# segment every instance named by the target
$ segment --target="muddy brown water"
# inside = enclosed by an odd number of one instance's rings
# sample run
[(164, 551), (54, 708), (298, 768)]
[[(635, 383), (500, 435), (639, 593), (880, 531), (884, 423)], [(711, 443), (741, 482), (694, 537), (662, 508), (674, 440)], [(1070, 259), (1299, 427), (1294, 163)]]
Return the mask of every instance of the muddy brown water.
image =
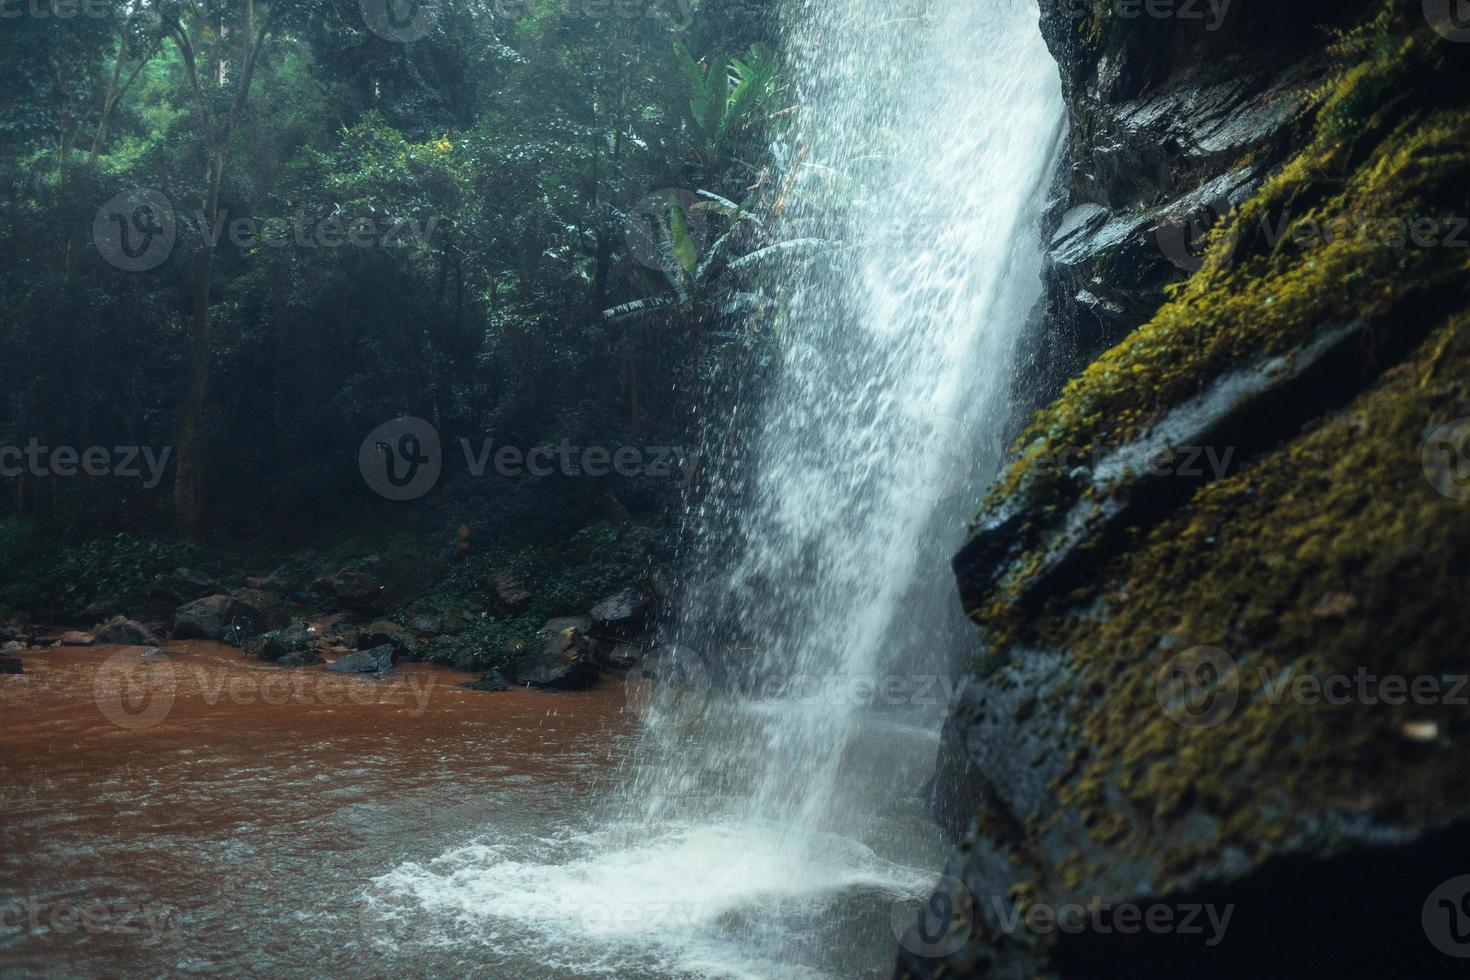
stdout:
[(373, 877), (406, 861), (428, 862), (448, 846), (482, 839), (487, 826), (524, 834), (555, 824), (574, 827), (615, 777), (631, 746), (637, 718), (616, 680), (584, 693), (473, 692), (455, 686), (474, 677), (422, 664), (404, 665), (390, 679), (338, 676), (320, 668), (282, 669), (249, 659), (233, 648), (201, 641), (171, 645), (163, 659), (144, 660), (141, 648), (52, 649), (22, 653), (25, 674), (0, 677), (0, 974), (7, 976), (310, 975), (414, 975), (478, 969), (474, 955), (449, 947), (398, 960), (375, 939), (382, 926), (363, 899)]

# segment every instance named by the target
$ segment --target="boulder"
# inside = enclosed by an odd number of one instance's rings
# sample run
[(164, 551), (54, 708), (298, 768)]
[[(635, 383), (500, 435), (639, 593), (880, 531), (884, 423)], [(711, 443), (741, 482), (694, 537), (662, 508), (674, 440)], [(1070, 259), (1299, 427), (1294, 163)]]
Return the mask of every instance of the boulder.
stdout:
[(0, 655), (6, 655), (17, 654), (24, 651), (27, 647), (24, 643), (17, 641), (9, 641), (0, 646)]
[(173, 639), (197, 639), (220, 640), (235, 619), (249, 620), (248, 632), (254, 634), (281, 628), (289, 622), (289, 617), (279, 603), (268, 594), (257, 590), (246, 589), (229, 595), (220, 594), (206, 597), (187, 604), (176, 610), (172, 632)]
[(510, 686), (509, 680), (499, 671), (488, 671), (480, 680), (459, 685), (460, 687), (470, 690), (489, 692), (502, 692), (508, 690)]
[(320, 635), (299, 624), (290, 626), (284, 629), (263, 633), (246, 641), (245, 651), (266, 661), (280, 661), (285, 657), (304, 652), (313, 652), (323, 641)]
[(631, 637), (646, 631), (652, 618), (654, 603), (652, 595), (639, 589), (629, 587), (597, 603), (591, 611), (591, 617), (599, 629), (623, 637)]
[(443, 621), (435, 617), (421, 616), (414, 619), (412, 625), (413, 631), (422, 636), (429, 637), (439, 636), (445, 633)]
[(384, 645), (391, 645), (395, 651), (395, 660), (410, 657), (415, 653), (416, 641), (409, 631), (390, 621), (377, 621), (363, 628), (356, 636), (355, 645), (358, 650), (374, 649)]
[(588, 635), (592, 624), (589, 617), (578, 616), (552, 619), (538, 632), (539, 649), (524, 661), (515, 679), (518, 683), (541, 688), (558, 689), (583, 689), (595, 684), (600, 673), (596, 660), (597, 643)]
[(481, 581), (482, 588), (494, 597), (499, 607), (508, 612), (521, 612), (528, 606), (532, 598), (531, 593), (525, 589), (518, 576), (512, 569), (497, 569)]
[(316, 648), (304, 648), (285, 654), (276, 661), (277, 665), (283, 667), (302, 667), (320, 664), (325, 662)]
[(372, 673), (383, 673), (391, 670), (394, 665), (394, 646), (386, 644), (374, 649), (353, 653), (343, 656), (328, 666), (327, 670), (334, 672), (359, 674)]
[(69, 631), (62, 634), (57, 642), (57, 646), (68, 647), (86, 647), (94, 644), (94, 637), (90, 634), (79, 631)]
[(433, 583), (432, 569), (423, 559), (410, 555), (371, 556), (357, 565), (318, 578), (312, 583), (311, 590), (321, 595), (333, 598), (344, 607), (357, 612), (382, 613), (411, 601)]
[(151, 591), (154, 596), (176, 605), (180, 605), (222, 592), (220, 586), (207, 576), (192, 571), (186, 568), (179, 568), (166, 575), (155, 576)]
[(230, 597), (220, 594), (199, 599), (180, 607), (175, 614), (172, 636), (175, 640), (195, 639), (220, 640), (229, 622)]
[(136, 646), (158, 646), (159, 640), (146, 626), (122, 616), (117, 616), (93, 628), (92, 635), (98, 644)]
[(22, 662), (19, 658), (4, 657), (0, 657), (0, 675), (7, 674), (23, 674), (23, 669)]
[(619, 643), (603, 658), (606, 665), (614, 669), (627, 670), (637, 665), (643, 656), (643, 650), (639, 647), (629, 643)]

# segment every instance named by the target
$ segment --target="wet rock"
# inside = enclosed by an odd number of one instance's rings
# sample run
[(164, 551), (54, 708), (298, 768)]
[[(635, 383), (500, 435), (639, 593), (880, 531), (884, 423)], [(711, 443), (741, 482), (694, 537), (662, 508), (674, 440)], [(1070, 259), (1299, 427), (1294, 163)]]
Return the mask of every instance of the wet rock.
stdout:
[(653, 596), (641, 590), (629, 587), (597, 603), (591, 611), (591, 618), (600, 630), (622, 637), (632, 637), (645, 631), (650, 623), (654, 607)]
[(199, 599), (179, 608), (175, 614), (172, 635), (175, 640), (196, 639), (219, 640), (227, 627), (230, 601), (228, 596), (220, 594)]
[(23, 673), (23, 667), (22, 662), (19, 658), (6, 657), (0, 656), (0, 675), (11, 674), (17, 675)]
[(321, 664), (325, 662), (315, 647), (296, 650), (281, 656), (276, 662), (279, 667), (303, 667)]
[(90, 634), (79, 631), (69, 631), (62, 634), (58, 639), (56, 645), (64, 647), (85, 647), (94, 645), (94, 637)]
[(622, 670), (630, 669), (638, 664), (643, 656), (643, 650), (639, 647), (629, 643), (622, 643), (615, 646), (604, 658), (606, 665), (613, 669)]
[(343, 607), (356, 612), (385, 613), (414, 599), (432, 584), (432, 572), (426, 561), (411, 555), (371, 556), (359, 564), (316, 579), (311, 586), (311, 591), (339, 602)]
[(434, 617), (421, 616), (414, 619), (412, 625), (413, 630), (421, 636), (428, 637), (440, 636), (446, 632), (442, 620)]
[(0, 655), (5, 655), (16, 654), (24, 651), (28, 647), (24, 643), (12, 640), (4, 643), (0, 647)]
[(416, 641), (409, 631), (390, 621), (377, 621), (363, 628), (354, 639), (357, 650), (366, 650), (373, 649), (386, 645), (393, 647), (396, 659), (411, 657), (416, 651)]
[(382, 673), (392, 670), (394, 662), (394, 646), (386, 644), (374, 649), (352, 653), (341, 657), (326, 668), (332, 672), (357, 674)]
[(325, 642), (321, 636), (304, 626), (298, 624), (289, 626), (281, 630), (271, 631), (249, 639), (245, 644), (245, 651), (266, 661), (279, 661), (288, 656), (308, 652), (313, 652)]
[(500, 671), (490, 671), (485, 673), (480, 680), (459, 685), (460, 687), (470, 690), (488, 692), (502, 692), (510, 689), (510, 682)]
[(539, 648), (525, 660), (515, 678), (518, 683), (542, 688), (563, 689), (580, 689), (594, 686), (600, 673), (596, 660), (597, 645), (590, 635), (591, 617), (577, 616), (552, 619), (538, 633)]
[(245, 620), (249, 623), (247, 634), (257, 634), (285, 626), (289, 621), (289, 616), (275, 598), (261, 591), (248, 589), (229, 595), (220, 594), (199, 599), (176, 610), (171, 636), (175, 639), (192, 639), (221, 640), (235, 620)]
[(158, 646), (159, 639), (146, 627), (139, 623), (121, 616), (117, 616), (95, 627), (91, 633), (98, 644), (139, 646)]
[(167, 659), (167, 655), (165, 651), (158, 647), (150, 647), (142, 652), (140, 656), (145, 660), (156, 660)]

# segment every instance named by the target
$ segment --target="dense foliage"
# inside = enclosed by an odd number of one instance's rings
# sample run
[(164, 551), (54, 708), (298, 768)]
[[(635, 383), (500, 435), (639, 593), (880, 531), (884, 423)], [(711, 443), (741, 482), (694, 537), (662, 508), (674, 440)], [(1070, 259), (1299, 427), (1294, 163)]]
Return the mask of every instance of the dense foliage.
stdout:
[(547, 533), (566, 537), (609, 507), (652, 514), (689, 481), (622, 478), (452, 489), (465, 470), (458, 443), (512, 445), (690, 446), (709, 378), (753, 363), (747, 319), (715, 283), (738, 256), (760, 251), (758, 224), (745, 209), (765, 181), (765, 132), (782, 107), (778, 63), (767, 48), (771, 12), (757, 0), (706, 10), (691, 0), (614, 4), (569, 0), (450, 0), (430, 8), (384, 0), (35, 0), (2, 21), (0, 113), (0, 358), (9, 370), (0, 415), (0, 447), (106, 447), (114, 472), (126, 446), (169, 452), (156, 479), (62, 474), (55, 457), (7, 472), (1, 514), (75, 541), (122, 528), (194, 538), (286, 537), (390, 514), (358, 472), (358, 448), (374, 427), (404, 414), (431, 421), (445, 445), (444, 495), (467, 513), (433, 512), (446, 523), (514, 514), (529, 493), (564, 519)]

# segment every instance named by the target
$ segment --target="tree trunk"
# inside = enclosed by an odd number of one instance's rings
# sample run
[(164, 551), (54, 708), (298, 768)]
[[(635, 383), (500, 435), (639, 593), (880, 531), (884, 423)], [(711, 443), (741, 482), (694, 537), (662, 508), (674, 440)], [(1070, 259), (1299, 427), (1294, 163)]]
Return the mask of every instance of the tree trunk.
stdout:
[(196, 540), (202, 535), (203, 529), (207, 441), (204, 422), (204, 410), (208, 394), (210, 367), (210, 300), (214, 248), (207, 239), (202, 243), (196, 256), (192, 294), (192, 361), (189, 387), (180, 414), (175, 457), (174, 510), (177, 532), (183, 539)]

